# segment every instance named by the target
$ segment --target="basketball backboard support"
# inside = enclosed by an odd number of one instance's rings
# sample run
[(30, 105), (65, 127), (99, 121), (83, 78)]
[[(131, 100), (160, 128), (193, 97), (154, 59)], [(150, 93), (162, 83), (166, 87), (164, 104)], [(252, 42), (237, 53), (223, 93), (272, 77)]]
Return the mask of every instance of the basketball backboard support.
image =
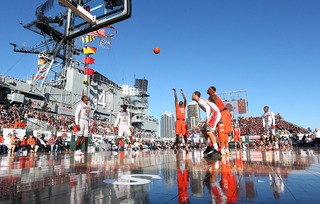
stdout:
[(96, 24), (96, 16), (91, 15), (91, 13), (83, 8), (82, 6), (71, 0), (59, 0), (62, 4), (70, 9), (82, 18), (89, 23), (93, 25)]
[(69, 8), (69, 13), (68, 18), (70, 18), (70, 25), (69, 25), (65, 35), (66, 39), (72, 39), (80, 36), (107, 26), (127, 19), (131, 17), (132, 5), (132, 0), (59, 0), (60, 3)]

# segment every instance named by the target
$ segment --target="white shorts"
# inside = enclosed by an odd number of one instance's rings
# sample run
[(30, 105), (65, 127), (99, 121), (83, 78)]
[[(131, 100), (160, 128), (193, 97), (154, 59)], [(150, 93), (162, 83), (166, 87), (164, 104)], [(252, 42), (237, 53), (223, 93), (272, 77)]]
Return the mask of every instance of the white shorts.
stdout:
[(89, 122), (90, 121), (86, 120), (80, 118), (79, 122), (80, 130), (77, 130), (79, 131), (75, 134), (78, 136), (82, 136), (87, 137), (89, 136)]
[(217, 125), (221, 118), (221, 115), (216, 112), (210, 112), (209, 119), (209, 124), (207, 127), (206, 122), (206, 121), (203, 122), (200, 128), (200, 130), (204, 130), (209, 131), (213, 133), (215, 132)]
[(270, 136), (274, 136), (275, 134), (275, 130), (276, 129), (272, 128), (272, 126), (268, 126), (264, 127), (266, 128), (266, 135)]
[(127, 136), (132, 136), (131, 133), (130, 129), (128, 125), (119, 125), (118, 136), (124, 136), (122, 135)]

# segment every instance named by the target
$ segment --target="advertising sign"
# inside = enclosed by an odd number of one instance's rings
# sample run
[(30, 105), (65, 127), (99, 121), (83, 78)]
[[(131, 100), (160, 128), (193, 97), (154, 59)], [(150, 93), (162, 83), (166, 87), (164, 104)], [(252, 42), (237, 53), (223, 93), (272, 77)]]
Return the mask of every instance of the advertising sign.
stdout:
[(64, 137), (62, 138), (66, 141), (71, 141), (71, 132), (57, 132), (57, 136), (60, 137), (58, 136)]
[(19, 138), (21, 140), (22, 140), (26, 133), (26, 130), (24, 129), (8, 129), (4, 128), (3, 131), (3, 137), (4, 139), (8, 139), (7, 135), (10, 133), (13, 135), (16, 135), (18, 139)]
[(245, 114), (246, 112), (246, 104), (245, 100), (235, 100), (233, 101), (225, 101), (223, 102), (226, 107), (230, 112), (233, 115), (241, 114)]
[(36, 137), (38, 135), (44, 134), (45, 135), (44, 140), (46, 140), (46, 141), (50, 139), (51, 131), (47, 131), (37, 130), (33, 130), (33, 135)]
[(101, 143), (102, 141), (102, 135), (92, 135), (92, 137), (91, 141), (94, 141), (92, 140), (96, 141), (97, 139), (97, 142)]

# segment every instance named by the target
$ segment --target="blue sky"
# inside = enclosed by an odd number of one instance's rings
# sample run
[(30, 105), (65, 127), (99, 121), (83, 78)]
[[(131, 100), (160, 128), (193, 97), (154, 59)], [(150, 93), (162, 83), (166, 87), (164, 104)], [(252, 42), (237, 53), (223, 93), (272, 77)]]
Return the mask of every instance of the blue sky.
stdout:
[[(135, 73), (136, 78), (145, 78), (149, 80), (150, 106), (150, 114), (160, 119), (161, 114), (168, 110), (175, 113), (172, 88), (183, 89), (189, 103), (192, 93), (198, 89), (207, 99), (206, 91), (209, 86), (215, 86), (218, 92), (224, 92), (242, 90), (247, 90), (250, 116), (259, 116), (263, 114), (263, 107), (267, 104), (274, 113), (279, 113), (287, 120), (303, 127), (320, 128), (319, 110), (320, 42), (320, 1), (316, 0), (210, 0), (197, 1), (189, 0), (133, 0), (132, 18), (113, 25), (119, 32), (113, 42), (113, 47), (109, 50), (105, 50), (98, 47), (98, 41), (91, 45), (99, 48), (94, 56), (96, 63), (90, 67), (103, 74), (110, 79), (121, 85), (124, 75), (124, 83), (133, 86)], [(14, 53), (10, 42), (21, 45), (26, 41), (26, 46), (34, 46), (43, 40), (40, 36), (23, 28), (19, 24), (20, 20), (25, 24), (35, 20), (35, 9), (46, 1), (39, 0), (29, 1), (4, 1), (1, 7), (6, 8), (2, 13), (1, 26), (2, 48), (0, 52), (2, 61), (0, 71), (8, 76), (18, 78), (28, 75), (33, 74), (37, 67), (36, 55), (18, 53)], [(153, 47), (159, 47), (162, 51), (157, 55), (153, 53)], [(59, 11), (61, 7), (56, 6), (51, 12)], [(182, 100), (181, 93), (177, 97)]]

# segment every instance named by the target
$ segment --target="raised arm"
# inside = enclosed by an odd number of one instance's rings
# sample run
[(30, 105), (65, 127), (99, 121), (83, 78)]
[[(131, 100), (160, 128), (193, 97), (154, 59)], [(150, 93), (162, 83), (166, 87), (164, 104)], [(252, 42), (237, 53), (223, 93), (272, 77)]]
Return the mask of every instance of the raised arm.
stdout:
[(187, 101), (182, 89), (181, 89), (180, 93), (181, 93), (184, 99), (184, 107), (186, 107)]
[(175, 99), (175, 104), (179, 103), (178, 102), (177, 94), (176, 93), (176, 89), (175, 88), (171, 89), (174, 91)]

